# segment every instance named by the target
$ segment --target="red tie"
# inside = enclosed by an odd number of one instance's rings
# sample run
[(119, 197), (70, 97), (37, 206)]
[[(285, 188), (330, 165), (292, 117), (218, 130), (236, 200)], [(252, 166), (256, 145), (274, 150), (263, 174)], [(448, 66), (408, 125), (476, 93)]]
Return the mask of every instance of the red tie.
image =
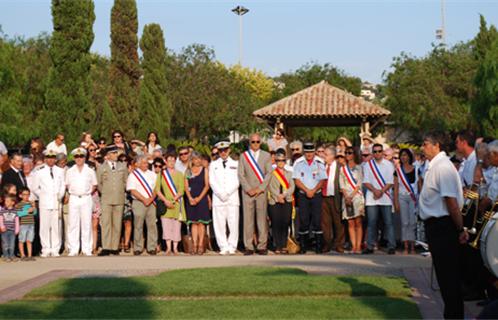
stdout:
[(322, 188), (322, 194), (324, 197), (327, 196), (327, 189), (329, 177), (330, 167), (331, 166), (327, 164), (326, 168), (326, 172), (327, 178), (326, 182)]

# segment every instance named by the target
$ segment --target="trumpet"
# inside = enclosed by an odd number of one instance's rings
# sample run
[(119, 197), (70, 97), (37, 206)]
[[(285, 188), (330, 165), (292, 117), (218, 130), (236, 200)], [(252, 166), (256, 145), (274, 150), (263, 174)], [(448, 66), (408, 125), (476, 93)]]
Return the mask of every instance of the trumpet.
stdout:
[(478, 233), (476, 235), (475, 239), (470, 243), (469, 244), (472, 248), (477, 249), (479, 248), (479, 243), (482, 233), (485, 229), (486, 225), (491, 219), (494, 215), (497, 210), (498, 212), (498, 201), (496, 201), (493, 205), (491, 209), (483, 214), (482, 218), (482, 223)]
[(464, 194), (464, 204), (461, 212), (462, 216), (466, 216), (468, 214), (474, 203), (477, 206), (479, 198), (479, 194), (478, 192), (480, 185), (476, 183), (473, 183), (469, 191), (468, 189)]

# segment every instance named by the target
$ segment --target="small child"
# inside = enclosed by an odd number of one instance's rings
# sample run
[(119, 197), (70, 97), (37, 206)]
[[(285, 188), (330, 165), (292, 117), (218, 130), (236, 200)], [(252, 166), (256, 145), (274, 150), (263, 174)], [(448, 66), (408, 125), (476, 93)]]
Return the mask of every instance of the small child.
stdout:
[[(34, 239), (35, 227), (35, 215), (37, 214), (37, 210), (34, 203), (29, 201), (30, 197), (30, 190), (27, 188), (21, 188), (19, 196), (20, 196), (21, 200), (16, 207), (18, 210), (18, 216), (20, 221), (19, 242), (18, 244), (22, 262), (23, 261), (35, 261), (35, 259), (32, 255), (32, 243)], [(24, 246), (25, 242), (27, 249), (27, 257), (24, 250)]]
[(4, 199), (4, 208), (0, 212), (0, 229), (2, 244), (2, 248), (4, 261), (9, 262), (15, 261), (19, 260), (14, 256), (15, 242), (15, 238), (19, 231), (19, 218), (17, 215), (17, 211), (15, 207), (16, 201), (16, 196), (8, 194)]

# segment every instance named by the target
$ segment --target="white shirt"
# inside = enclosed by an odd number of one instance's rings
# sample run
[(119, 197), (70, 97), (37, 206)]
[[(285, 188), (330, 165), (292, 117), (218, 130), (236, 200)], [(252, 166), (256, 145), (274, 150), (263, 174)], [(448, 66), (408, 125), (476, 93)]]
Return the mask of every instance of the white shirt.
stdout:
[(62, 153), (66, 155), (67, 155), (67, 149), (65, 144), (64, 143), (59, 146), (55, 143), (55, 140), (51, 142), (46, 146), (46, 150), (48, 150), (56, 152), (57, 154)]
[[(382, 161), (379, 163), (374, 160), (382, 176), (386, 184), (393, 184), (393, 176), (395, 168), (391, 162), (382, 158)], [(391, 197), (391, 199), (385, 192), (380, 199), (375, 200), (372, 192), (367, 188), (365, 206), (386, 205), (392, 205), (393, 189), (391, 187), (388, 191)], [(369, 163), (366, 162), (363, 167), (364, 177), (363, 183), (369, 183), (376, 189), (381, 189), (384, 187), (379, 184), (377, 180), (373, 174)]]
[(66, 186), (65, 185), (64, 170), (56, 166), (52, 166), (52, 175), (49, 165), (44, 165), (35, 173), (33, 181), (33, 189), (31, 190), (39, 199), (39, 207), (41, 208), (55, 210), (60, 208), (60, 201), (64, 195)]
[[(149, 192), (151, 192), (150, 196), (145, 189), (148, 186), (143, 185), (138, 179), (134, 172), (130, 173), (127, 179), (126, 190), (129, 191), (134, 190), (141, 194), (144, 198), (149, 198), (152, 194), (155, 187), (156, 180), (157, 178), (157, 174), (150, 170), (145, 171), (145, 172), (139, 169), (136, 169), (141, 176), (140, 178), (145, 180), (145, 182), (142, 180), (143, 183), (147, 183), (150, 188)], [(136, 198), (133, 196), (134, 200)]]
[(90, 168), (87, 164), (84, 164), (81, 170), (81, 172), (77, 165), (74, 165), (66, 171), (65, 183), (67, 187), (68, 191), (70, 195), (81, 196), (90, 196), (92, 192), (94, 187), (98, 185), (96, 174), (94, 170)]
[(498, 167), (489, 167), (485, 172), (486, 183), (487, 187), (487, 197), (492, 201), (498, 201)]
[(185, 164), (178, 159), (177, 160), (175, 164), (175, 170), (176, 170), (182, 173), (183, 174), (185, 174), (187, 168), (187, 164)]
[(158, 144), (157, 144), (154, 146), (153, 146), (150, 144), (148, 144), (147, 151), (148, 154), (151, 155), (152, 155), (154, 151), (163, 148)]
[(223, 164), (223, 159), (220, 158), (212, 162), (209, 167), (209, 181), (213, 194), (213, 206), (240, 206), (239, 194), (238, 192), (240, 183), (238, 177), (238, 162), (228, 157), (224, 167)]
[(462, 209), (464, 200), (461, 181), (456, 169), (444, 152), (439, 152), (429, 163), (425, 176), (424, 182), (419, 199), (419, 212), (421, 219), (425, 220), (432, 217), (441, 217), (449, 215), (445, 199), (445, 197), (449, 197), (456, 198), (459, 208)]
[(463, 186), (469, 187), (473, 184), (474, 178), (474, 173), (477, 162), (476, 154), (474, 150), (462, 163), (461, 165), (461, 169), (460, 173), (461, 179)]
[[(335, 194), (335, 188), (334, 184), (336, 171), (337, 167), (337, 161), (333, 161), (332, 164), (330, 164), (329, 172), (326, 189), (326, 196), (334, 196)], [(329, 165), (326, 165), (326, 169), (327, 167)]]

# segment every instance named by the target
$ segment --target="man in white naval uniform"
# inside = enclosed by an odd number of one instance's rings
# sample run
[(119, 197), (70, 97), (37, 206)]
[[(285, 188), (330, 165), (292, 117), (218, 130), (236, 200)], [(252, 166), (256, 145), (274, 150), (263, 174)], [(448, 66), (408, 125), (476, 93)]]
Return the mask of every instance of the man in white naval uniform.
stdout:
[(77, 256), (80, 249), (80, 239), (81, 241), (81, 250), (84, 255), (88, 256), (92, 256), (92, 207), (93, 203), (91, 194), (97, 189), (97, 179), (95, 171), (88, 166), (85, 161), (87, 151), (84, 148), (80, 147), (75, 149), (71, 152), (76, 164), (67, 170), (65, 182), (69, 193), (69, 216), (67, 237), (68, 241), (69, 256)]
[[(219, 149), (220, 158), (210, 164), (209, 171), (209, 180), (213, 193), (213, 224), (217, 242), (220, 248), (220, 255), (235, 254), (237, 246), (239, 231), (239, 208), (240, 204), (239, 195), (238, 162), (229, 157), (230, 151), (230, 143), (226, 141), (220, 141), (215, 146)], [(228, 223), (229, 235), (227, 238), (226, 227)]]
[(61, 213), (62, 204), (61, 203), (65, 190), (64, 170), (55, 165), (56, 159), (56, 155), (54, 151), (48, 150), (45, 153), (45, 165), (39, 169), (34, 177), (32, 192), (39, 198), (40, 222), (40, 227), (39, 234), (42, 247), (41, 257), (46, 257), (51, 256), (58, 257), (61, 245), (60, 241), (61, 237), (60, 232), (59, 216)]

